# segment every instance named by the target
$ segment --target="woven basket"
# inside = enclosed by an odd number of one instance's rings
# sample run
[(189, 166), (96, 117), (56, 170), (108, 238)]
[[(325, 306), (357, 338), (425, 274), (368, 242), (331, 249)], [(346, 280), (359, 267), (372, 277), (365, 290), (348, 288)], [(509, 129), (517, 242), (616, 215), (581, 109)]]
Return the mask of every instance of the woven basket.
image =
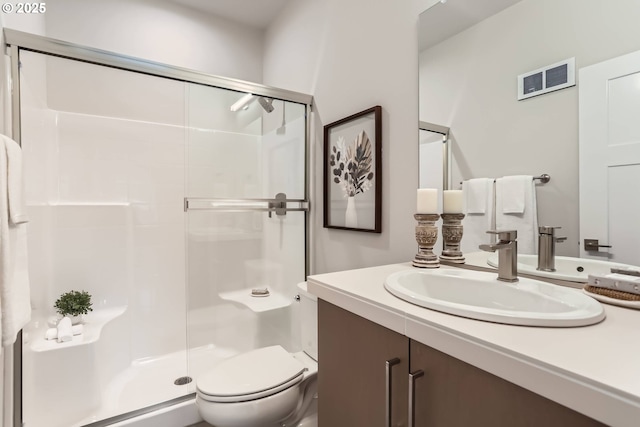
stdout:
[(635, 294), (631, 293), (612, 289), (587, 285), (583, 288), (588, 292), (605, 296), (610, 298), (628, 301), (640, 301), (640, 295)]

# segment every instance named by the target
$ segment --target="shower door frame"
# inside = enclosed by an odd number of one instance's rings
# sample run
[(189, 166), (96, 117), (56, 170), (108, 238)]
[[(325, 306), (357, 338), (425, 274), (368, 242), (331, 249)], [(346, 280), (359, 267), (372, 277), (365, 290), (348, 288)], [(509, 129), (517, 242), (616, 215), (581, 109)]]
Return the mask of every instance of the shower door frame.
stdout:
[[(310, 194), (312, 186), (310, 170), (311, 156), (310, 138), (311, 136), (310, 125), (313, 97), (307, 94), (226, 77), (212, 75), (205, 73), (76, 44), (60, 40), (5, 28), (4, 33), (6, 51), (10, 59), (11, 130), (11, 137), (21, 146), (20, 75), (20, 54), (22, 50), (153, 76), (179, 81), (247, 93), (305, 105), (305, 135), (304, 200), (296, 200), (298, 207), (284, 209), (305, 211), (305, 278), (310, 274), (310, 244), (311, 226)], [(13, 396), (13, 427), (23, 427), (22, 408), (22, 331), (20, 331), (9, 360), (4, 363), (12, 363), (12, 378), (4, 378), (12, 383)], [(193, 393), (188, 395), (95, 422), (84, 427), (99, 427), (108, 425), (167, 407), (194, 397)], [(260, 200), (268, 203), (270, 200)]]

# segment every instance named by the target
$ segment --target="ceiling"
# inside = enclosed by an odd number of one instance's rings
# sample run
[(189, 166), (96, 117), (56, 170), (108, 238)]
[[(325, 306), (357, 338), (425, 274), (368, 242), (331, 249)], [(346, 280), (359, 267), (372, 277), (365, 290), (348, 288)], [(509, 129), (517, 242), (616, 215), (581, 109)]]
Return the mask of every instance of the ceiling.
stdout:
[(522, 0), (446, 0), (446, 3), (438, 2), (420, 14), (419, 21), (419, 52), (437, 44), (454, 35), (459, 33), (481, 21), (517, 3)]
[(290, 0), (169, 0), (174, 3), (180, 4), (205, 13), (216, 15), (229, 20), (262, 30), (266, 29), (269, 25), (278, 15), (284, 6)]

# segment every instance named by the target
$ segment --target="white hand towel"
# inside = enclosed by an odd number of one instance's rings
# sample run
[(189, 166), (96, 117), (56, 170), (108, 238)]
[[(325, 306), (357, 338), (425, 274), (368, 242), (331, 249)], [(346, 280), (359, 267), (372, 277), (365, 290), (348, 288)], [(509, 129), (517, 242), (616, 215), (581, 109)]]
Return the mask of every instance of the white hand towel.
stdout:
[(28, 222), (28, 218), (26, 212), (26, 206), (24, 202), (23, 191), (22, 156), (21, 148), (16, 142), (9, 138), (3, 137), (6, 149), (8, 162), (8, 196), (9, 218), (11, 223), (15, 225)]
[(60, 320), (57, 326), (57, 340), (59, 343), (64, 342), (71, 341), (73, 336), (72, 323), (70, 318), (66, 317)]
[(522, 176), (509, 176), (497, 179), (496, 182), (496, 191), (501, 193), (500, 202), (496, 204), (497, 211), (506, 214), (524, 214), (527, 195), (527, 188), (530, 187), (533, 180), (533, 176), (520, 175)]
[(508, 178), (518, 178), (519, 181), (526, 182), (522, 190), (524, 203), (524, 207), (521, 213), (508, 213), (504, 212), (504, 205), (510, 206), (508, 199), (514, 196), (514, 188), (508, 185), (504, 185), (506, 178), (496, 179), (496, 230), (517, 230), (518, 253), (537, 255), (538, 233), (538, 226), (536, 192), (535, 183), (532, 176), (506, 177)]
[[(493, 180), (488, 178), (479, 178), (477, 179), (471, 179), (463, 182), (462, 186), (463, 190), (465, 206), (464, 212), (468, 214), (486, 214), (488, 204), (487, 195), (491, 189), (493, 184)], [(490, 204), (493, 201), (489, 201)]]
[(463, 182), (463, 194), (465, 194), (465, 217), (462, 222), (463, 228), (463, 235), (460, 248), (463, 253), (477, 252), (479, 249), (479, 245), (491, 242), (491, 236), (485, 232), (494, 228), (494, 180), (489, 178), (480, 178)]
[[(55, 328), (48, 328), (45, 334), (45, 339), (48, 340), (57, 340), (58, 335), (58, 331), (57, 327)], [(81, 324), (77, 325), (73, 325), (72, 328), (72, 334), (73, 336), (80, 335), (83, 333), (83, 326), (84, 325)]]
[(22, 201), (22, 159), (20, 147), (16, 142), (4, 135), (0, 135), (0, 305), (2, 328), (2, 345), (7, 346), (14, 343), (18, 332), (28, 323), (31, 317), (30, 294), (27, 257), (27, 243), (26, 218)]

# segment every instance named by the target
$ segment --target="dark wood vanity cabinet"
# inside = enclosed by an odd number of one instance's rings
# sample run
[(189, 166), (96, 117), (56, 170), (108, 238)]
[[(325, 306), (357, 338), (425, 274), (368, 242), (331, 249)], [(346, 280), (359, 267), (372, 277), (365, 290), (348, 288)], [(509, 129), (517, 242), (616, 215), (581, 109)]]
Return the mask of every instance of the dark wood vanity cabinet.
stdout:
[(390, 398), (392, 426), (403, 426), (407, 425), (408, 363), (409, 344), (406, 337), (335, 306), (322, 300), (318, 300), (318, 415), (320, 427), (370, 427), (385, 426), (385, 415), (387, 410), (386, 397), (387, 391), (386, 378), (387, 362), (397, 358), (399, 363), (388, 367), (390, 374)]
[[(409, 417), (413, 416), (413, 427), (565, 427), (604, 426), (599, 422), (507, 381), (324, 301), (318, 300), (319, 373), (318, 378), (318, 418), (320, 427), (391, 427), (409, 426)], [(418, 373), (414, 379), (414, 402), (411, 415), (409, 406), (410, 384), (409, 375)], [(391, 374), (387, 382), (387, 370)]]

